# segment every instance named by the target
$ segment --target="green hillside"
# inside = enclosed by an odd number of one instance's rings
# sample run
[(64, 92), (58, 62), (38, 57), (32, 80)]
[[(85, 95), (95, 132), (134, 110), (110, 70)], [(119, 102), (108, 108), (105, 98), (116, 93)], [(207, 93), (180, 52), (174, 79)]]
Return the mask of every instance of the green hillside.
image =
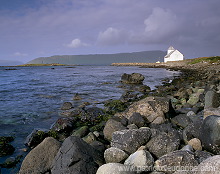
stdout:
[(48, 57), (43, 57), (37, 58), (27, 63), (28, 64), (52, 64), (56, 63), (56, 64), (77, 65), (110, 65), (113, 63), (126, 63), (131, 62), (144, 63), (154, 63), (157, 61), (163, 61), (163, 57), (166, 55), (166, 51), (144, 51), (140, 52), (127, 53), (109, 54), (100, 54), (80, 55), (59, 55)]

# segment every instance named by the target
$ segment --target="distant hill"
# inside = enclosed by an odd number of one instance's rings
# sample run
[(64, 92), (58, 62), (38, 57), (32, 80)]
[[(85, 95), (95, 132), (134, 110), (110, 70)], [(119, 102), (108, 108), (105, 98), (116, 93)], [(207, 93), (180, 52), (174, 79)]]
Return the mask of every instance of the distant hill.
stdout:
[(11, 60), (0, 60), (0, 66), (12, 66), (19, 65), (23, 64), (23, 62)]
[(158, 61), (163, 61), (163, 57), (166, 55), (166, 51), (143, 51), (141, 52), (124, 53), (110, 54), (99, 54), (79, 55), (57, 55), (49, 57), (43, 57), (37, 58), (31, 61), (27, 62), (27, 64), (51, 64), (55, 63), (59, 64), (76, 65), (110, 65), (113, 63), (122, 63), (135, 62), (140, 63), (144, 62), (149, 63), (154, 63)]

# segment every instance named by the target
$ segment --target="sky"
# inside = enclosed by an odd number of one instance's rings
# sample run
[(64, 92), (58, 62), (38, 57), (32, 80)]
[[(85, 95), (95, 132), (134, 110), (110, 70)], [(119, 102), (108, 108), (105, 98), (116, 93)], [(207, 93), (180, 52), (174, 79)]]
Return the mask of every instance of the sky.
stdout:
[(191, 58), (209, 56), (220, 56), (220, 0), (0, 0), (0, 60), (14, 60), (26, 62), (38, 57), (43, 57), (55, 55), (104, 54), (126, 52), (132, 52), (154, 50), (159, 50), (166, 51), (169, 46), (172, 46), (184, 54), (185, 58)]

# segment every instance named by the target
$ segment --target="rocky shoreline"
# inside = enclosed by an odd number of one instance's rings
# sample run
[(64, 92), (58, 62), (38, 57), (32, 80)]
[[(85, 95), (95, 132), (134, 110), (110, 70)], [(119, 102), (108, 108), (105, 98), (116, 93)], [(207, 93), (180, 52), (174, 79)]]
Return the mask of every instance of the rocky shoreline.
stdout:
[[(136, 173), (167, 174), (172, 173), (179, 174), (194, 173), (217, 174), (220, 168), (220, 81), (219, 64), (205, 64), (203, 63), (191, 65), (172, 62), (172, 63), (159, 66), (157, 63), (158, 68), (164, 68), (182, 71), (181, 76), (177, 77), (170, 82), (170, 79), (165, 79), (162, 86), (158, 86), (155, 90), (150, 90), (150, 88), (142, 84), (144, 77), (140, 74), (122, 74), (121, 86), (128, 91), (118, 100), (110, 100), (105, 102), (104, 109), (92, 107), (87, 103), (83, 103), (79, 108), (73, 108), (72, 103), (66, 102), (62, 105), (63, 117), (57, 120), (50, 130), (34, 130), (27, 139), (26, 145), (33, 149), (28, 154), (23, 161), (19, 174), (34, 173), (56, 174), (61, 173), (88, 174), (125, 174)], [(76, 95), (74, 100), (80, 100), (80, 96)]]

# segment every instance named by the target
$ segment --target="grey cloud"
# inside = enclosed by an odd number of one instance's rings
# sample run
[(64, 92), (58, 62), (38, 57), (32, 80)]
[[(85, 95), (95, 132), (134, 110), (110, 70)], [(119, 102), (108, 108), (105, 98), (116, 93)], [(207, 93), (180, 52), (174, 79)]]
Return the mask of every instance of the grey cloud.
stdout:
[[(58, 54), (73, 54), (72, 50), (68, 46), (74, 48), (74, 53), (83, 54), (85, 50), (89, 53), (99, 53), (100, 49), (103, 52), (111, 50), (113, 52), (122, 48), (129, 51), (135, 51), (153, 49), (166, 49), (171, 44), (189, 55), (193, 57), (195, 52), (208, 55), (211, 54), (220, 54), (219, 46), (220, 42), (219, 30), (220, 26), (220, 21), (219, 19), (220, 13), (219, 9), (220, 5), (220, 0), (186, 0), (182, 1), (164, 0), (95, 0), (64, 0), (51, 0), (45, 1), (41, 0), (42, 5), (37, 8), (20, 9), (20, 11), (0, 11), (0, 16), (1, 26), (0, 33), (1, 39), (0, 52), (4, 55), (11, 55), (18, 50), (26, 53), (30, 56), (38, 57), (40, 50), (49, 55)], [(66, 43), (64, 47), (63, 43)]]

